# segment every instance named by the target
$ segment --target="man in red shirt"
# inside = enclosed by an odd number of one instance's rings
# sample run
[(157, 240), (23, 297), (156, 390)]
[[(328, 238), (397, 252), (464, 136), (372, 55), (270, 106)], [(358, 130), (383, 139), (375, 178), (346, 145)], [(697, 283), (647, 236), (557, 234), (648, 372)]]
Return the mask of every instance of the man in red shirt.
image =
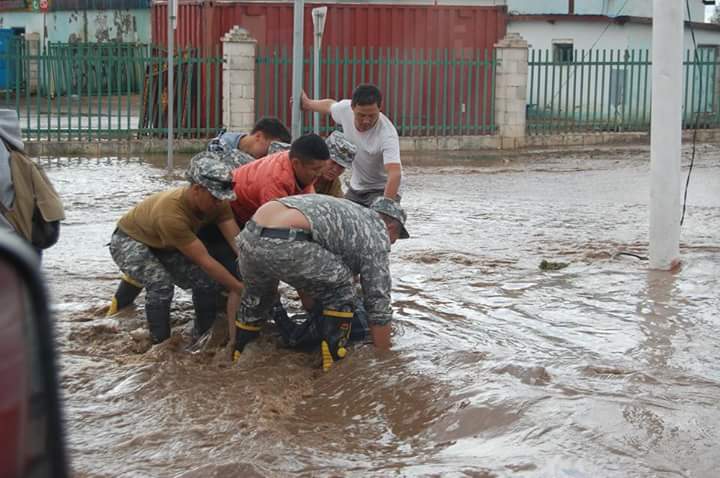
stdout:
[(330, 156), (328, 148), (324, 140), (316, 134), (307, 134), (294, 141), (289, 151), (279, 152), (235, 169), (233, 173), (234, 189), (237, 198), (230, 203), (238, 223), (242, 227), (252, 216), (260, 206), (271, 200), (299, 194), (315, 193), (314, 184), (327, 167)]

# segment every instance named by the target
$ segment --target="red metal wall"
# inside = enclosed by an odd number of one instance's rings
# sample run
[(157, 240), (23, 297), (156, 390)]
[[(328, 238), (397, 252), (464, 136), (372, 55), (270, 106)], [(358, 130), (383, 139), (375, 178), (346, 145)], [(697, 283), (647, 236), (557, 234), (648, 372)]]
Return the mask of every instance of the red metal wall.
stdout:
[[(322, 46), (339, 47), (353, 47), (441, 48), (462, 49), (492, 48), (495, 42), (505, 35), (507, 22), (505, 7), (441, 6), (366, 5), (328, 4), (328, 15)], [(219, 44), (221, 37), (235, 25), (245, 28), (257, 39), (259, 46), (292, 46), (293, 3), (241, 3), (183, 2), (178, 7), (178, 22), (175, 39), (178, 46), (198, 46)], [(167, 32), (166, 2), (155, 2), (152, 7), (152, 37), (155, 44), (166, 44)], [(311, 9), (324, 4), (306, 4), (304, 38), (306, 47), (312, 46), (312, 26)]]

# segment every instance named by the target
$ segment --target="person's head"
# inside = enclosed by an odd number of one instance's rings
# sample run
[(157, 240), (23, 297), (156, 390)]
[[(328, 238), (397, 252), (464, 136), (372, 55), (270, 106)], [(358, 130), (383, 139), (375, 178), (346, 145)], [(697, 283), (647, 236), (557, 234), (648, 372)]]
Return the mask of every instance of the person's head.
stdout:
[(193, 207), (205, 214), (215, 211), (223, 202), (236, 199), (232, 174), (232, 167), (222, 160), (219, 154), (205, 151), (192, 157), (185, 177), (190, 181), (189, 196)]
[(371, 204), (371, 209), (378, 213), (380, 217), (385, 223), (391, 244), (395, 243), (397, 239), (405, 239), (410, 237), (405, 225), (406, 221), (406, 213), (397, 202), (385, 197), (379, 197)]
[(357, 130), (362, 132), (367, 131), (374, 127), (379, 119), (382, 106), (382, 95), (379, 89), (375, 86), (371, 84), (361, 84), (356, 87), (352, 94), (351, 105), (354, 117), (354, 123)]
[(350, 167), (355, 156), (357, 150), (356, 146), (349, 141), (341, 131), (334, 131), (325, 140), (329, 150), (331, 161), (328, 162), (327, 167), (323, 173), (323, 178), (329, 181), (333, 181), (343, 173), (345, 169)]
[(238, 145), (241, 149), (256, 158), (265, 157), (268, 153), (268, 149), (272, 141), (278, 141), (286, 143), (290, 143), (291, 137), (289, 131), (279, 119), (272, 117), (266, 117), (259, 120), (248, 135), (244, 137)]
[(304, 187), (314, 183), (318, 177), (322, 175), (330, 158), (330, 154), (327, 146), (324, 140), (319, 136), (315, 134), (307, 134), (298, 138), (292, 143), (289, 154), (295, 176), (298, 182)]

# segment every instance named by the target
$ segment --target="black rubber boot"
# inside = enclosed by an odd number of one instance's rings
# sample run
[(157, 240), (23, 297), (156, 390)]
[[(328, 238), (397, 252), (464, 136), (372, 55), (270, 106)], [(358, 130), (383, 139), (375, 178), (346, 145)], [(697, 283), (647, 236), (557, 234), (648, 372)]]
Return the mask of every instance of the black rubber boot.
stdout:
[(346, 347), (350, 337), (353, 317), (353, 311), (343, 311), (323, 309), (320, 327), (322, 339), (321, 343), (322, 365), (325, 372), (329, 371), (332, 366), (333, 362), (344, 358), (347, 353)]
[(116, 314), (117, 312), (133, 303), (142, 290), (142, 286), (132, 279), (126, 276), (123, 276), (113, 297), (107, 313), (108, 316)]
[(163, 305), (159, 306), (146, 304), (145, 311), (151, 337), (154, 344), (160, 343), (168, 339), (171, 335), (170, 322), (170, 308), (169, 303), (167, 306)]
[(235, 345), (234, 343), (233, 361), (235, 362), (238, 360), (246, 345), (258, 337), (261, 327), (258, 325), (246, 324), (236, 320), (235, 324), (236, 326)]
[(193, 291), (192, 298), (195, 313), (195, 317), (193, 333), (195, 339), (199, 338), (211, 328), (217, 316), (217, 292), (204, 290), (202, 291)]

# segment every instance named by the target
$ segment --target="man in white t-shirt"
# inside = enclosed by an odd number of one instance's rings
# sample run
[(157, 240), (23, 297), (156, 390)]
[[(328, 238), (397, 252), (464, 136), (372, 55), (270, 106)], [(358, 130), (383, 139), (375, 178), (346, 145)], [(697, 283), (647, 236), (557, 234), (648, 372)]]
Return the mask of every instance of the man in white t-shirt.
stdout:
[(392, 122), (381, 112), (382, 104), (382, 94), (376, 86), (368, 84), (361, 84), (355, 88), (351, 100), (320, 99), (316, 100), (311, 99), (303, 91), (301, 99), (302, 110), (331, 114), (334, 121), (342, 126), (344, 134), (357, 148), (356, 156), (352, 164), (352, 173), (350, 187), (346, 193), (345, 198), (368, 207), (378, 197), (383, 196), (399, 201), (399, 194), (402, 177), (398, 134)]

